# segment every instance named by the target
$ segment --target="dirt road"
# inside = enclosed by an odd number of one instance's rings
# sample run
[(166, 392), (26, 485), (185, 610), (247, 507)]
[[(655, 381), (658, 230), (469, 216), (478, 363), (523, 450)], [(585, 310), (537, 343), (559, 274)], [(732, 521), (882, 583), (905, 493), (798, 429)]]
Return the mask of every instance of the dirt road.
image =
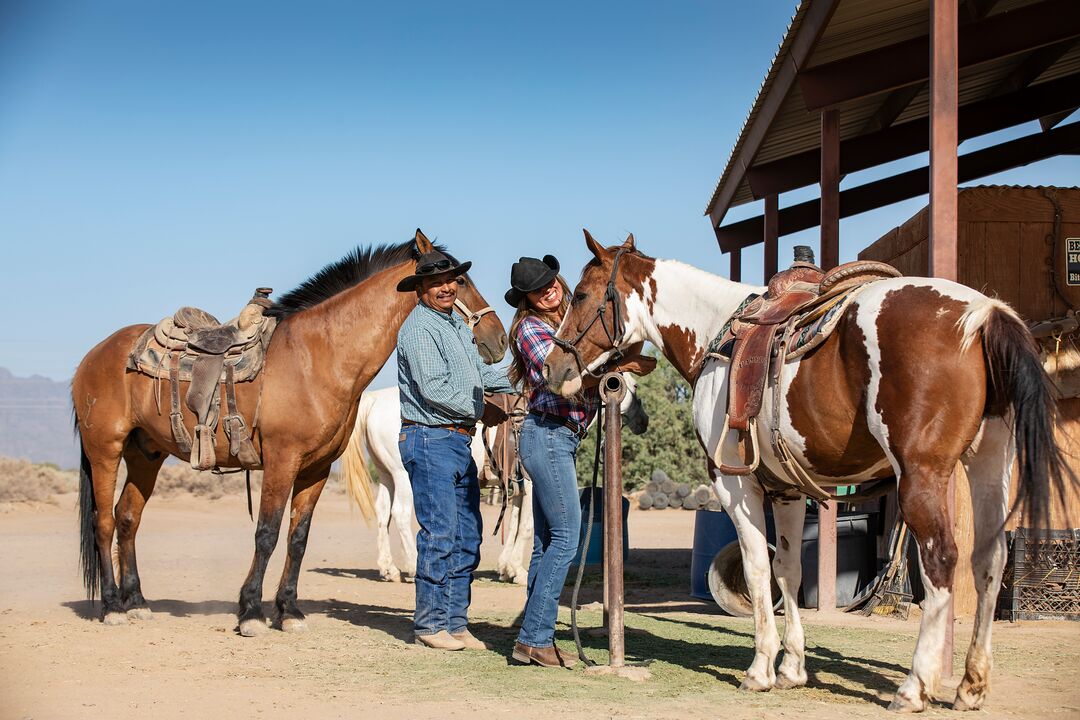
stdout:
[[(7, 505), (0, 516), (0, 718), (24, 718), (475, 717), (551, 718), (555, 712), (574, 717), (806, 717), (892, 717), (883, 709), (910, 662), (917, 623), (835, 616), (826, 621), (807, 612), (809, 688), (751, 696), (736, 689), (752, 656), (752, 626), (748, 620), (723, 617), (713, 607), (687, 598), (687, 576), (694, 515), (679, 510), (630, 515), (631, 558), (628, 564), (628, 655), (652, 660), (652, 680), (641, 684), (567, 671), (509, 666), (506, 659), (515, 634), (513, 623), (524, 598), (524, 589), (496, 582), (492, 570), (500, 544), (486, 536), (480, 576), (474, 587), (473, 630), (496, 645), (491, 653), (438, 653), (410, 645), (413, 586), (379, 582), (375, 568), (374, 530), (364, 526), (339, 493), (327, 493), (317, 509), (300, 584), (301, 607), (310, 615), (308, 633), (243, 639), (234, 632), (236, 596), (250, 561), (254, 533), (242, 497), (152, 499), (138, 538), (143, 587), (156, 617), (120, 627), (104, 627), (84, 597), (77, 566), (77, 534), (73, 495), (62, 496), (58, 506)], [(1080, 627), (1071, 623), (997, 624), (995, 631), (997, 657), (988, 717), (1080, 717)], [(273, 596), (283, 556), (280, 544), (267, 576), (266, 597)], [(603, 661), (604, 639), (588, 636), (590, 656)], [(964, 652), (971, 622), (959, 622), (957, 652)], [(585, 587), (586, 602), (600, 598), (595, 575)], [(599, 625), (599, 613), (584, 612), (583, 626)], [(489, 537), (496, 508), (484, 508)], [(951, 701), (954, 677), (938, 695)], [(570, 633), (563, 626), (559, 641), (571, 648)], [(952, 714), (939, 705), (930, 716)]]

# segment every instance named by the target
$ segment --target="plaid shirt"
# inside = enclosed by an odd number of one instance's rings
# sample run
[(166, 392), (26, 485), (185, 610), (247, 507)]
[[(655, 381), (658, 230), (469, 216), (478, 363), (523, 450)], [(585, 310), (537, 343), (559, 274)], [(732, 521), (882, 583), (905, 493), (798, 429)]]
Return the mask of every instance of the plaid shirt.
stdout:
[(485, 391), (498, 392), (514, 392), (504, 372), (486, 365), (477, 351), (472, 333), (461, 319), (452, 313), (443, 313), (419, 302), (403, 324), (398, 334), (397, 363), (402, 419), (427, 425), (456, 424), (472, 424), (482, 415)]
[(583, 429), (592, 421), (599, 404), (599, 396), (597, 388), (592, 388), (573, 398), (567, 398), (557, 395), (548, 389), (542, 372), (544, 363), (554, 344), (554, 333), (551, 327), (541, 320), (533, 316), (526, 316), (519, 324), (515, 341), (525, 366), (525, 382), (527, 387), (531, 389), (528, 406), (530, 411), (544, 412), (570, 419)]

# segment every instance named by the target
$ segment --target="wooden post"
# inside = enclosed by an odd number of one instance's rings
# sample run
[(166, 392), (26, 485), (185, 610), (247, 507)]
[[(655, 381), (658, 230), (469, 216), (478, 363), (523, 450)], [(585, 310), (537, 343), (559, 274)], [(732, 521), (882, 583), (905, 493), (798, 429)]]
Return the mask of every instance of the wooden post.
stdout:
[(620, 373), (608, 373), (601, 380), (600, 390), (605, 409), (604, 522), (604, 561), (606, 584), (607, 622), (609, 645), (609, 666), (613, 668), (625, 666), (624, 621), (623, 544), (621, 453), (621, 416), (619, 408), (627, 389)]
[(764, 199), (764, 225), (763, 284), (768, 282), (778, 271), (778, 231), (779, 223), (778, 194), (769, 194)]
[[(836, 110), (831, 109), (821, 112), (821, 157), (820, 180), (821, 185), (820, 244), (820, 266), (827, 270), (839, 265), (839, 140), (838, 119)], [(836, 606), (837, 502), (829, 502), (827, 507), (821, 503), (818, 504), (818, 612), (835, 612)]]
[[(931, 0), (930, 89), (930, 156), (929, 267), (931, 276), (956, 281), (958, 276), (957, 223), (958, 67), (958, 0)], [(955, 621), (953, 601), (950, 597), (942, 653), (942, 678), (951, 678), (953, 673), (954, 627)], [(948, 527), (952, 530), (955, 507), (955, 471), (948, 482)]]
[(730, 261), (729, 278), (735, 282), (741, 282), (741, 248), (736, 248), (730, 252)]

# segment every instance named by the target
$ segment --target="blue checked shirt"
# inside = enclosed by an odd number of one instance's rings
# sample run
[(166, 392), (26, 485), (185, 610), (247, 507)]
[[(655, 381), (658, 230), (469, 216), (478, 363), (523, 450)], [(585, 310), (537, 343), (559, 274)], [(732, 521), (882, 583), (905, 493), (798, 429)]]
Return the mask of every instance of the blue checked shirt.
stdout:
[(473, 335), (464, 322), (453, 313), (447, 314), (418, 303), (399, 330), (397, 351), (398, 377), (402, 419), (427, 425), (472, 424), (482, 416), (485, 391), (506, 393), (515, 391), (503, 372), (485, 364), (476, 349)]

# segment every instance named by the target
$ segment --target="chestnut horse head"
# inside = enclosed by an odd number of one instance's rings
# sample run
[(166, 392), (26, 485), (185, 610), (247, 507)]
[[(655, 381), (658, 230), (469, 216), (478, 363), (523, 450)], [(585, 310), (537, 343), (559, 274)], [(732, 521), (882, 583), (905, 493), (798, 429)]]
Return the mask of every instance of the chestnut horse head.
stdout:
[[(266, 632), (261, 600), (264, 574), (290, 500), (288, 552), (275, 603), (276, 624), (284, 630), (302, 630), (305, 618), (297, 606), (297, 584), (312, 514), (333, 462), (345, 451), (357, 416), (358, 398), (395, 349), (398, 330), (418, 302), (414, 294), (396, 292), (397, 283), (414, 272), (416, 258), (434, 247), (419, 229), (412, 240), (396, 245), (359, 249), (319, 271), (265, 312), (278, 318), (260, 374), (248, 382), (237, 382), (226, 406), (251, 429), (250, 440), (264, 473), (255, 534), (254, 559), (240, 594), (239, 625), (242, 636)], [(170, 415), (168, 398), (161, 404), (159, 380), (127, 368), (129, 351), (150, 325), (137, 325), (119, 329), (88, 352), (71, 380), (75, 422), (81, 445), (80, 500), (80, 532), (83, 579), (90, 597), (100, 591), (105, 621), (111, 625), (126, 622), (127, 613), (149, 615), (135, 561), (135, 537), (145, 503), (153, 491), (158, 471), (168, 455), (181, 456), (173, 431), (173, 421), (192, 428), (195, 418), (186, 406)], [(484, 360), (498, 362), (506, 348), (505, 328), (466, 275), (459, 290), (460, 312), (466, 315)], [(220, 424), (211, 438), (218, 467), (241, 467)], [(127, 482), (113, 511), (118, 466), (122, 459), (127, 467)], [(370, 482), (359, 483), (365, 514), (374, 514)], [(114, 576), (112, 550), (114, 532), (117, 538), (119, 577)], [(178, 394), (187, 392), (188, 382), (178, 381)]]
[[(1051, 494), (1063, 497), (1067, 481), (1076, 481), (1057, 444), (1053, 426), (1054, 401), (1037, 346), (1022, 319), (1004, 303), (955, 282), (934, 278), (888, 277), (861, 285), (838, 306), (834, 326), (803, 354), (787, 355), (787, 344), (758, 346), (753, 365), (766, 367), (755, 423), (733, 432), (729, 425), (729, 387), (746, 388), (733, 378), (730, 358), (710, 349), (751, 294), (766, 290), (732, 282), (676, 261), (649, 258), (636, 251), (632, 236), (621, 246), (603, 249), (586, 231), (586, 243), (593, 256), (585, 268), (544, 369), (549, 386), (563, 396), (579, 390), (583, 373), (596, 374), (602, 366), (645, 339), (655, 344), (693, 388), (694, 425), (718, 498), (738, 531), (744, 574), (754, 609), (756, 655), (741, 686), (749, 690), (790, 689), (807, 683), (803, 635), (797, 600), (806, 494), (828, 499), (827, 487), (867, 484), (896, 489), (899, 511), (919, 546), (920, 570), (926, 594), (912, 668), (892, 701), (894, 710), (921, 711), (937, 684), (958, 551), (950, 511), (950, 479), (962, 464), (970, 490), (974, 536), (972, 566), (978, 597), (973, 636), (954, 708), (975, 710), (986, 700), (991, 660), (990, 629), (1006, 556), (1005, 525), (1014, 458), (1019, 459), (1017, 498), (1024, 501), (1031, 525), (1047, 527)], [(780, 642), (772, 614), (771, 575), (784, 596), (784, 658), (776, 667)], [(777, 541), (774, 560), (766, 543), (764, 500), (770, 499)], [(749, 441), (761, 451), (752, 467), (738, 458)], [(736, 335), (734, 357), (746, 350)]]

